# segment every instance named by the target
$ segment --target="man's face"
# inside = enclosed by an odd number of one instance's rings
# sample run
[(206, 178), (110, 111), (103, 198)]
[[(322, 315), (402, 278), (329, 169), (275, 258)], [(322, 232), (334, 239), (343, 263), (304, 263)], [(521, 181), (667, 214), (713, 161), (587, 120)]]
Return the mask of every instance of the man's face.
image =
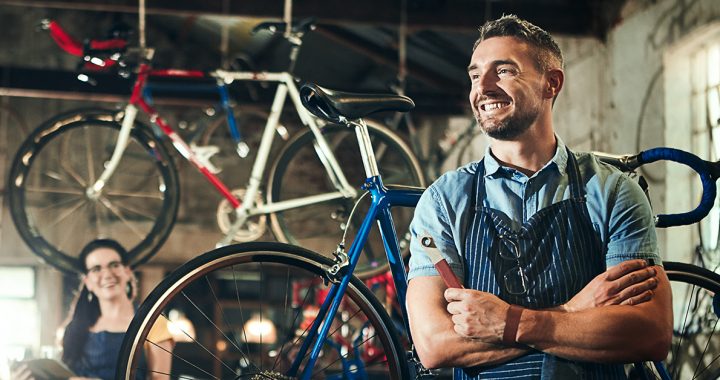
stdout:
[(535, 64), (532, 47), (526, 43), (513, 37), (493, 37), (481, 42), (474, 51), (468, 69), (471, 85), (469, 97), (474, 115), (482, 130), (491, 137), (500, 140), (511, 140), (525, 132), (537, 118), (542, 111), (543, 101), (543, 91), (546, 87), (543, 73), (538, 70)]

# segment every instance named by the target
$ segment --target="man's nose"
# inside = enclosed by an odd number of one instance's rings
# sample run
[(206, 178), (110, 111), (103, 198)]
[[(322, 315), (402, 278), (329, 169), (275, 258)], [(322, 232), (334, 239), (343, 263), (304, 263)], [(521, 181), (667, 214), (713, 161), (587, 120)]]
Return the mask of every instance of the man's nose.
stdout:
[(480, 74), (480, 76), (477, 80), (477, 84), (478, 92), (482, 94), (496, 92), (498, 88), (497, 84), (499, 79), (495, 73), (490, 71)]

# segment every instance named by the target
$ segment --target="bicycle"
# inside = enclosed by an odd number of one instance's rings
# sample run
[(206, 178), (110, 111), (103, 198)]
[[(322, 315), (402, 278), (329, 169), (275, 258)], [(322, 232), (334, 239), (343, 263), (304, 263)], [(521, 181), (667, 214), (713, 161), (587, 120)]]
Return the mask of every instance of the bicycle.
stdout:
[[(38, 127), (20, 147), (12, 163), (8, 183), (11, 215), (21, 236), (34, 252), (50, 264), (66, 272), (73, 272), (79, 267), (76, 256), (84, 240), (75, 237), (100, 236), (114, 238), (128, 248), (131, 265), (136, 266), (148, 260), (168, 238), (176, 219), (179, 201), (178, 173), (165, 145), (157, 134), (169, 139), (176, 151), (196, 168), (223, 198), (218, 208), (218, 224), (225, 237), (217, 245), (228, 245), (232, 240), (251, 241), (263, 236), (268, 215), (271, 229), (279, 241), (315, 245), (320, 252), (331, 252), (335, 247), (315, 237), (351, 230), (360, 222), (346, 218), (361, 193), (349, 183), (356, 177), (361, 180), (363, 174), (348, 169), (357, 168), (357, 152), (347, 148), (350, 133), (339, 125), (323, 124), (302, 107), (293, 70), (304, 35), (314, 27), (313, 20), (303, 20), (284, 33), (291, 45), (289, 68), (286, 72), (235, 72), (218, 70), (208, 73), (192, 70), (155, 69), (150, 66), (154, 50), (141, 48), (130, 101), (120, 111), (89, 109), (71, 111), (52, 118)], [(238, 130), (227, 87), (234, 82), (266, 82), (278, 85), (247, 184), (244, 188), (230, 189), (216, 174), (219, 170), (210, 159), (218, 152), (218, 146), (197, 146), (184, 140), (152, 107), (148, 83), (151, 78), (183, 79), (181, 86), (203, 91), (212, 90), (219, 95), (236, 157), (245, 157), (250, 149)], [(95, 70), (117, 68), (120, 75), (130, 76), (127, 34), (106, 40), (76, 41), (54, 21), (45, 20), (43, 26), (64, 51), (82, 57), (81, 66)], [(425, 185), (420, 166), (411, 151), (399, 136), (379, 124), (369, 124), (370, 138), (383, 147), (382, 159), (385, 174), (398, 184)], [(286, 143), (268, 170), (271, 146), (287, 97), (291, 100), (297, 115), (306, 128)], [(367, 246), (367, 260), (361, 264), (368, 277), (387, 269), (387, 264), (381, 261), (381, 240), (377, 236), (375, 243)], [(257, 25), (255, 30), (285, 31), (286, 24), (268, 22)], [(152, 129), (136, 119), (142, 111), (154, 125)], [(305, 186), (287, 185), (294, 178), (306, 178)], [(398, 215), (398, 222), (407, 226), (411, 215)], [(269, 174), (265, 192), (261, 188), (266, 170)]]
[[(340, 245), (334, 260), (301, 247), (278, 243), (254, 242), (223, 247), (196, 257), (167, 276), (140, 306), (126, 334), (118, 361), (117, 379), (132, 378), (137, 370), (143, 344), (153, 344), (147, 341), (148, 332), (159, 318), (166, 318), (172, 308), (186, 309), (186, 315), (194, 314), (195, 329), (202, 325), (207, 332), (190, 338), (196, 357), (173, 352), (174, 364), (172, 377), (201, 378), (293, 379), (324, 378), (362, 379), (371, 378), (409, 379), (412, 373), (419, 378), (430, 374), (400, 342), (398, 332), (381, 304), (353, 273), (358, 262), (371, 225), (376, 222), (380, 225), (399, 303), (405, 305), (406, 276), (390, 209), (394, 207), (414, 207), (423, 192), (422, 188), (384, 185), (363, 118), (380, 109), (405, 112), (413, 107), (411, 99), (398, 95), (378, 96), (337, 92), (306, 84), (301, 89), (302, 102), (315, 115), (354, 128), (361, 151), (367, 178), (363, 187), (371, 195), (372, 205), (347, 253)], [(689, 313), (676, 313), (676, 344), (667, 362), (649, 366), (639, 363), (633, 367), (636, 373), (664, 378), (685, 369), (685, 358), (708, 373), (699, 378), (716, 378), (720, 373), (720, 364), (712, 357), (684, 356), (695, 353), (686, 342), (697, 343), (697, 338), (714, 331), (718, 318), (717, 306), (720, 289), (720, 275), (692, 265), (666, 262), (665, 269), (676, 291), (690, 290), (694, 296), (686, 305)], [(697, 210), (677, 215), (658, 215), (658, 226), (666, 226), (693, 223), (703, 217), (714, 198), (717, 171), (710, 176), (708, 167), (691, 154), (664, 148), (657, 148), (634, 156), (612, 157), (606, 159), (629, 170), (660, 159), (669, 159), (688, 164), (701, 174), (706, 195)], [(254, 313), (264, 314), (268, 332), (266, 341), (247, 339), (246, 316)], [(305, 322), (304, 306), (314, 305), (319, 290), (324, 294), (320, 308)], [(692, 323), (684, 315), (701, 316), (704, 320), (702, 326)], [(299, 297), (296, 284), (305, 284), (307, 291)], [(336, 342), (347, 341), (350, 336), (355, 343), (344, 348)], [(408, 331), (406, 310), (402, 308), (404, 328)]]

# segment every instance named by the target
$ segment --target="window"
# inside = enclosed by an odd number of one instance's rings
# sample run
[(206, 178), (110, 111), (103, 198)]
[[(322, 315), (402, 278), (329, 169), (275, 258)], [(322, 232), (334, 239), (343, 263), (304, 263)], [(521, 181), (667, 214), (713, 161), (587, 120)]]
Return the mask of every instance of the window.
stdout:
[[(693, 150), (702, 158), (713, 161), (720, 160), (720, 41), (716, 40), (706, 41), (706, 44), (699, 46), (697, 52), (690, 57), (691, 81), (692, 90), (691, 94)], [(700, 225), (700, 240), (704, 251), (715, 251), (719, 249), (720, 209), (720, 202), (716, 199), (714, 207), (710, 214)], [(698, 183), (695, 190), (696, 200), (700, 197), (701, 189)], [(704, 258), (711, 259), (718, 256), (709, 252)]]
[(7, 365), (9, 360), (20, 360), (31, 354), (33, 349), (40, 345), (40, 318), (35, 297), (35, 289), (36, 277), (35, 270), (31, 267), (0, 267), (0, 310), (5, 311), (0, 314), (0, 374), (5, 373), (9, 369), (1, 367)]

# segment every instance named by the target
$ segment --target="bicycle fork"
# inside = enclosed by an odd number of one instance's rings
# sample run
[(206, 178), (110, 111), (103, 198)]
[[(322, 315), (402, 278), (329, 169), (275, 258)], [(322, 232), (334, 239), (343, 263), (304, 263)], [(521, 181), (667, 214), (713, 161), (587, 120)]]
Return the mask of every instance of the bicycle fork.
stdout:
[[(132, 104), (128, 104), (125, 108), (121, 127), (116, 145), (111, 157), (110, 161), (105, 163), (105, 168), (99, 178), (92, 183), (93, 184), (86, 189), (86, 194), (90, 199), (97, 200), (100, 196), (105, 185), (116, 169), (127, 146), (130, 132), (138, 112), (137, 107)], [(93, 175), (92, 170), (89, 175)]]

